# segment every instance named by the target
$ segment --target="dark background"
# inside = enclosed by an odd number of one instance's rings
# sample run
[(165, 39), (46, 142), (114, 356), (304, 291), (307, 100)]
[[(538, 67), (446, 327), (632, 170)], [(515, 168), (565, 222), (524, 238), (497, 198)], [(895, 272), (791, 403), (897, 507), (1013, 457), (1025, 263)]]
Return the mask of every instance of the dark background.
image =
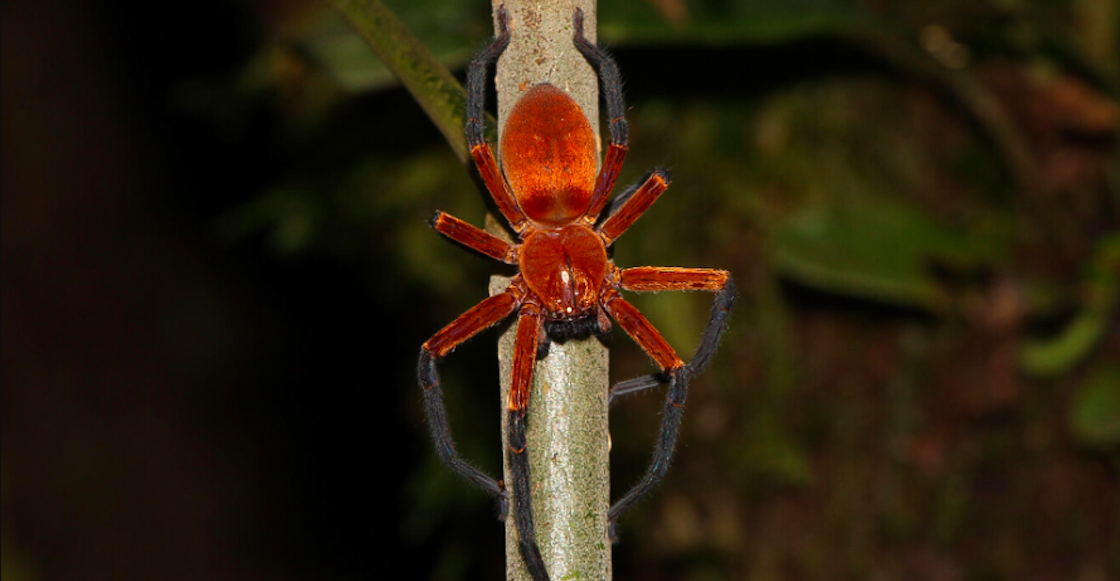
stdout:
[[(627, 82), (632, 150), (621, 181), (633, 181), (655, 163), (673, 168), (674, 186), (618, 245), (617, 263), (729, 268), (742, 289), (732, 327), (714, 364), (695, 384), (675, 468), (654, 497), (624, 519), (614, 567), (619, 579), (1012, 579), (1097, 581), (1120, 578), (1120, 368), (1115, 306), (1120, 268), (1117, 138), (1120, 6), (1116, 1), (659, 1), (604, 4), (599, 38), (616, 53)], [(443, 242), (425, 223), (435, 208), (481, 224), (485, 202), (432, 123), (337, 16), (324, 5), (294, 1), (53, 3), (22, 0), (2, 4), (2, 395), (3, 575), (5, 579), (358, 579), (362, 578), (491, 579), (504, 575), (502, 529), (488, 500), (439, 465), (426, 438), (414, 374), (417, 347), (484, 294), (490, 264)], [(499, 466), (497, 378), (491, 334), (455, 352), (443, 371), (463, 452), (493, 473)], [(487, 3), (389, 2), (408, 27), (456, 74), (491, 33)], [(612, 416), (614, 482), (620, 490), (644, 468), (660, 402), (654, 393), (624, 400)], [(665, 294), (635, 299), (681, 353), (693, 351), (710, 297)], [(611, 366), (617, 379), (647, 372), (648, 360), (623, 337), (615, 337)]]

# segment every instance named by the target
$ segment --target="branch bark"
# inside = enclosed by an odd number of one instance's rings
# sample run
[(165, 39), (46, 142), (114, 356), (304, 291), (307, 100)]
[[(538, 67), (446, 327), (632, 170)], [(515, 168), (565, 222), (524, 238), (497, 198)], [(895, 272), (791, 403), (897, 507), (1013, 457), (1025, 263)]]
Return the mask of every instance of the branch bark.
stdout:
[[(547, 568), (553, 579), (585, 579), (608, 580), (612, 577), (611, 550), (607, 527), (607, 512), (609, 508), (608, 351), (594, 337), (586, 340), (553, 343), (548, 356), (537, 362), (529, 407), (527, 437), (532, 479), (531, 487), (537, 538)], [(568, 92), (584, 111), (598, 136), (598, 80), (595, 72), (573, 45), (572, 15), (576, 5), (584, 10), (587, 36), (595, 41), (596, 15), (594, 0), (503, 0), (510, 15), (511, 43), (497, 64), (496, 83), (500, 134), (505, 118), (525, 90), (545, 81)], [(502, 390), (503, 445), (506, 450), (505, 409), (508, 396), (515, 330), (511, 328), (498, 340)], [(506, 526), (507, 580), (531, 581), (518, 549), (516, 528), (511, 517)], [(508, 278), (497, 276), (491, 278), (490, 293), (501, 292), (508, 284)], [(487, 229), (501, 229), (496, 220), (488, 216)], [(527, 499), (511, 498), (511, 511)], [(505, 481), (511, 479), (507, 457), (504, 463)], [(495, 13), (502, 0), (493, 3)]]
[(463, 128), (466, 121), (466, 102), (465, 91), (455, 78), (380, 0), (331, 0), (335, 9), (346, 18), (357, 32), (414, 97), (451, 146), (459, 160), (467, 164), (470, 158)]
[[(608, 352), (595, 338), (553, 345), (549, 356), (537, 362), (528, 416), (528, 442), (537, 537), (546, 565), (554, 579), (610, 579), (612, 575), (607, 523), (609, 504)], [(506, 0), (513, 40), (497, 64), (496, 80), (500, 130), (507, 115), (524, 90), (546, 81), (568, 92), (582, 108), (598, 136), (598, 82), (595, 72), (573, 45), (572, 15), (576, 5), (584, 9), (586, 34), (594, 42), (596, 35), (595, 0)], [(379, 0), (332, 0), (333, 4), (410, 91), (446, 137), (461, 161), (469, 160), (463, 128), (465, 121), (465, 92), (456, 80)], [(503, 449), (508, 449), (505, 425), (515, 329), (509, 329), (499, 341)], [(507, 580), (532, 581), (518, 552), (516, 526), (511, 518), (507, 522)], [(487, 216), (486, 230), (508, 239), (508, 233), (494, 216)], [(490, 285), (491, 295), (504, 291), (510, 278), (493, 276)], [(506, 482), (511, 478), (507, 459), (503, 464)], [(501, 0), (492, 1), (495, 14)], [(511, 499), (511, 511), (520, 499)]]

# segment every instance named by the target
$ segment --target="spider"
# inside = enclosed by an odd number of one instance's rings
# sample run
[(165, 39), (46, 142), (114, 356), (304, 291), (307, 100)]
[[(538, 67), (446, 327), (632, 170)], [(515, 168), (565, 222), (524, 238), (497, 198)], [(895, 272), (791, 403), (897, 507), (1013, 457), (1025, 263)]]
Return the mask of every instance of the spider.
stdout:
[[(529, 499), (529, 461), (526, 452), (526, 419), (535, 360), (546, 353), (550, 342), (607, 335), (614, 320), (653, 360), (662, 372), (625, 381), (611, 388), (610, 397), (669, 383), (662, 419), (649, 466), (640, 480), (608, 510), (609, 530), (614, 542), (617, 517), (663, 480), (675, 448), (689, 381), (710, 362), (726, 324), (736, 293), (730, 274), (722, 270), (669, 267), (618, 268), (608, 255), (608, 249), (667, 189), (670, 179), (665, 169), (653, 169), (640, 183), (619, 194), (601, 219), (629, 146), (619, 69), (609, 55), (584, 37), (583, 12), (577, 7), (573, 16), (575, 46), (598, 71), (610, 122), (611, 140), (601, 170), (597, 170), (596, 142), (589, 121), (573, 99), (552, 84), (540, 83), (525, 92), (508, 116), (500, 145), (502, 171), (483, 133), (486, 74), (511, 41), (505, 5), (498, 10), (498, 35), (469, 65), (466, 133), (472, 157), (492, 198), (521, 241), (514, 245), (453, 216), (437, 211), (429, 223), (442, 235), (484, 255), (519, 268), (507, 289), (478, 303), (426, 341), (419, 352), (418, 373), (428, 425), (440, 458), (456, 473), (495, 496), (504, 519), (509, 505), (504, 483), (468, 464), (457, 451), (444, 406), (437, 363), (462, 343), (516, 313), (517, 322), (507, 426), (512, 493), (517, 499)], [(618, 291), (702, 290), (717, 293), (703, 337), (691, 363), (685, 363), (651, 323)], [(531, 502), (517, 502), (514, 516), (521, 554), (535, 581), (549, 579), (535, 539)]]

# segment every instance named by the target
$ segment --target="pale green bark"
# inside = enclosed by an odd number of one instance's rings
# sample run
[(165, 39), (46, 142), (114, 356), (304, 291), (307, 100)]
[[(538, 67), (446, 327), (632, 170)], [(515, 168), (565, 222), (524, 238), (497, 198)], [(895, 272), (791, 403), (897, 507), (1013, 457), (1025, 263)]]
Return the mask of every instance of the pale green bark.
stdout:
[[(595, 338), (554, 345), (547, 357), (537, 363), (528, 414), (528, 448), (532, 477), (532, 493), (537, 539), (551, 579), (609, 580), (612, 574), (606, 515), (609, 507), (608, 352)], [(577, 5), (584, 10), (587, 38), (595, 41), (596, 19), (595, 2), (504, 0), (509, 13), (512, 41), (497, 66), (499, 127), (522, 93), (533, 85), (546, 81), (568, 92), (582, 108), (598, 134), (598, 80), (595, 72), (573, 45), (572, 12)], [(507, 521), (507, 580), (531, 581), (518, 549), (516, 528), (512, 518)], [(505, 422), (514, 335), (512, 326), (498, 342), (502, 383), (502, 417)], [(491, 280), (491, 293), (503, 290), (509, 281), (497, 276)], [(506, 482), (510, 479), (508, 460), (504, 464)], [(512, 499), (514, 509), (520, 499)]]

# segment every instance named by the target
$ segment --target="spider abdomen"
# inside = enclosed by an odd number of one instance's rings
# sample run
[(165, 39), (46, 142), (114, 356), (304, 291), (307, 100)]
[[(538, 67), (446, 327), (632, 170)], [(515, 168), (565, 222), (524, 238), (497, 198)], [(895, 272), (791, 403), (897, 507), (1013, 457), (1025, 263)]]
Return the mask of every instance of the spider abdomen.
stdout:
[(539, 299), (548, 318), (554, 320), (573, 320), (583, 318), (594, 311), (598, 301), (598, 292), (603, 286), (607, 270), (607, 252), (601, 237), (588, 227), (580, 225), (571, 225), (557, 231), (545, 230), (536, 230), (524, 240), (520, 254), (520, 265), (522, 274), (527, 285)]
[(595, 136), (587, 119), (577, 103), (565, 92), (550, 84), (544, 83), (535, 86), (523, 95), (509, 114), (502, 136), (500, 148), (503, 169), (521, 209), (529, 219), (539, 224), (556, 227), (571, 223), (584, 215), (589, 206), (598, 170), (598, 157)]

